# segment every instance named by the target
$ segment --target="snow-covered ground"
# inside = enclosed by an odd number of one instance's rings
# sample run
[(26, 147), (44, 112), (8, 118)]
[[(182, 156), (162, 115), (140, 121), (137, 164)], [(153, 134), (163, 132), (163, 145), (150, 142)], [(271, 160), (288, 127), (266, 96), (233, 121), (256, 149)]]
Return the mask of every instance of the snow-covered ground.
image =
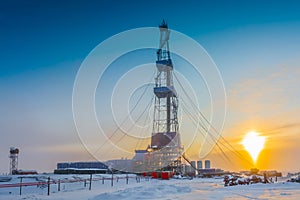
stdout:
[[(192, 180), (185, 179), (181, 180), (177, 179), (165, 180), (150, 179), (149, 181), (142, 179), (139, 183), (133, 178), (129, 179), (129, 184), (126, 184), (126, 179), (119, 179), (118, 182), (114, 180), (114, 185), (112, 188), (110, 180), (105, 180), (104, 185), (101, 180), (92, 182), (92, 190), (88, 190), (88, 185), (84, 188), (84, 182), (68, 183), (61, 183), (61, 191), (58, 191), (57, 185), (51, 185), (51, 192), (50, 196), (47, 196), (47, 186), (38, 186), (22, 187), (22, 196), (19, 196), (19, 188), (0, 188), (0, 200), (38, 199), (47, 200), (53, 199), (58, 200), (83, 200), (88, 199), (92, 200), (127, 199), (208, 199), (296, 199), (300, 199), (300, 183), (288, 183), (281, 179), (278, 183), (268, 184), (241, 185), (229, 187), (224, 187), (223, 179), (210, 179), (196, 178)], [(70, 180), (88, 178), (88, 175), (51, 175), (52, 179)], [(43, 177), (39, 176), (37, 180), (35, 176), (23, 179), (23, 182), (30, 182), (38, 180), (46, 180), (47, 174)], [(10, 183), (16, 183), (20, 181), (16, 176)], [(103, 177), (100, 175), (95, 175), (94, 178)], [(114, 175), (117, 177), (122, 177), (122, 175)], [(110, 177), (109, 175), (105, 175), (105, 177)]]

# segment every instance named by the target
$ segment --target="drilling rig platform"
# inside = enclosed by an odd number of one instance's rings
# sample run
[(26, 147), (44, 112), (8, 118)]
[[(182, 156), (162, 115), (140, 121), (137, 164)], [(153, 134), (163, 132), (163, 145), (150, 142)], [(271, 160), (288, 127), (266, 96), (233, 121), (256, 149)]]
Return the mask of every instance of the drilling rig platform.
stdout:
[(142, 161), (135, 163), (134, 168), (135, 172), (140, 172), (144, 171), (151, 172), (158, 170), (163, 170), (180, 171), (183, 151), (184, 150), (180, 138), (178, 120), (178, 100), (176, 91), (173, 82), (173, 65), (169, 48), (169, 43), (170, 31), (166, 22), (164, 20), (160, 26), (159, 24), (160, 36), (159, 47), (157, 51), (155, 86), (153, 90), (155, 96), (153, 125), (152, 130), (151, 143), (146, 150), (136, 150), (136, 153), (141, 153), (144, 155)]

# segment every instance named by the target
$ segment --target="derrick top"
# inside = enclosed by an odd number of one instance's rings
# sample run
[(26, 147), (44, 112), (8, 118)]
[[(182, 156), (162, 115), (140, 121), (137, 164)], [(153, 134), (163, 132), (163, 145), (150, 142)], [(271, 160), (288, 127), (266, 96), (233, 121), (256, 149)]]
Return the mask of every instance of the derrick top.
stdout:
[(163, 20), (161, 24), (160, 26), (159, 24), (159, 28), (164, 28), (168, 29), (168, 26), (164, 19)]

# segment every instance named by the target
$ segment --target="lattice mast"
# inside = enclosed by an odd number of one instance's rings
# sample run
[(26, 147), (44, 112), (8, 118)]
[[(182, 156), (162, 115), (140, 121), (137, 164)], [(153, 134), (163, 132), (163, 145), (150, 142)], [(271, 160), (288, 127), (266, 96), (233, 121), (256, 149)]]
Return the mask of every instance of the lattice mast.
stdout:
[(157, 70), (155, 80), (154, 94), (155, 96), (154, 110), (153, 125), (151, 139), (151, 144), (149, 144), (146, 150), (140, 151), (143, 152), (143, 158), (137, 156), (138, 151), (136, 151), (134, 170), (136, 172), (140, 172), (162, 170), (172, 170), (175, 172), (181, 172), (181, 161), (183, 150), (180, 139), (177, 112), (178, 114), (178, 100), (176, 91), (173, 84), (173, 63), (170, 55), (169, 44), (170, 31), (167, 25), (163, 19), (162, 25), (159, 25), (160, 34), (159, 47), (157, 51), (157, 55), (156, 66)]
[(15, 147), (11, 147), (9, 153), (11, 154), (9, 155), (10, 161), (10, 174), (15, 174), (17, 172), (18, 168), (18, 159), (19, 149)]
[(172, 60), (170, 56), (169, 43), (170, 29), (169, 31), (167, 25), (164, 20), (159, 27), (160, 31), (160, 41), (159, 48), (157, 51), (157, 59), (156, 63), (157, 69), (157, 75), (155, 79), (155, 88), (154, 86), (155, 101), (154, 116), (152, 138), (151, 143), (151, 147), (159, 149), (166, 146), (180, 146), (180, 141), (178, 131), (178, 121), (177, 117), (178, 107), (178, 101), (176, 91), (173, 85), (173, 67)]

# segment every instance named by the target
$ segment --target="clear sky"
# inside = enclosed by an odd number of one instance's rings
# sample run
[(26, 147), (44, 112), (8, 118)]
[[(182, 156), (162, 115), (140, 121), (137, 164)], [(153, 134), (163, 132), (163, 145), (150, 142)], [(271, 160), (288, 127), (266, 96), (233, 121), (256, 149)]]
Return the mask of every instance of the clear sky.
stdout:
[[(60, 1), (56, 0), (34, 1), (12, 1), (1, 1), (0, 6), (0, 116), (0, 173), (6, 173), (9, 167), (8, 152), (10, 146), (16, 146), (21, 149), (19, 167), (25, 169), (36, 169), (41, 172), (53, 170), (59, 161), (91, 160), (92, 158), (82, 145), (77, 135), (72, 116), (72, 92), (74, 80), (81, 63), (93, 48), (112, 35), (133, 28), (157, 26), (163, 18), (167, 20), (169, 27), (193, 38), (205, 48), (219, 68), (225, 84), (227, 96), (227, 115), (223, 136), (228, 140), (247, 157), (240, 143), (244, 135), (252, 129), (267, 137), (266, 145), (257, 162), (257, 168), (299, 171), (300, 160), (298, 155), (300, 140), (300, 91), (298, 87), (300, 72), (300, 3), (296, 1), (146, 1)], [(210, 158), (215, 166), (230, 169), (247, 169), (251, 167), (232, 156), (232, 164), (226, 164), (220, 159), (217, 151), (213, 151)], [(191, 158), (197, 159), (194, 149), (188, 151)]]

